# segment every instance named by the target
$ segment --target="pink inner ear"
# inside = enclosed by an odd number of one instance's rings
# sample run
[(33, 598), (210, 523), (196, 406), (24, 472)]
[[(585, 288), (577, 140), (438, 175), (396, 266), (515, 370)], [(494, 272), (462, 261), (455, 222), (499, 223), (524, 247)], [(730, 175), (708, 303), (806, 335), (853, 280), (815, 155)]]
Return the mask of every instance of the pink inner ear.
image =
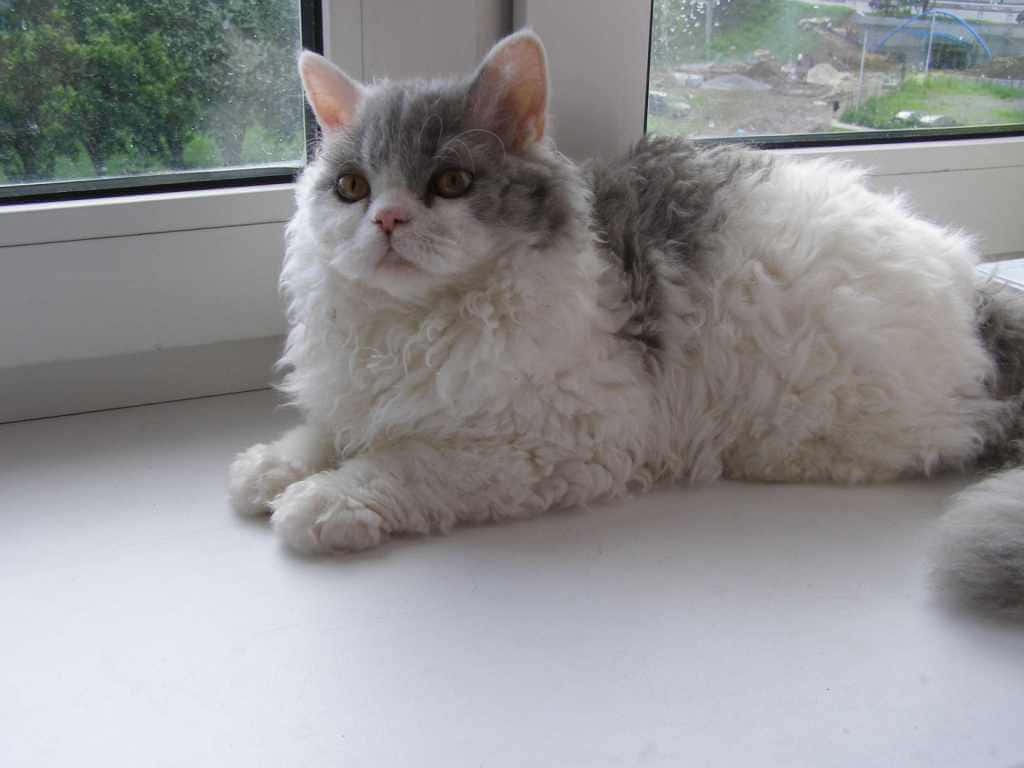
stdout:
[(539, 41), (534, 35), (521, 33), (498, 44), (485, 61), (474, 85), (475, 110), (486, 122), (499, 121), (506, 142), (518, 150), (542, 138), (544, 134), (547, 103), (547, 73), (544, 53)]
[(307, 97), (319, 124), (325, 133), (330, 134), (340, 131), (354, 118), (362, 95), (362, 87), (323, 57), (309, 52), (304, 52), (300, 58), (299, 67), (302, 80)]

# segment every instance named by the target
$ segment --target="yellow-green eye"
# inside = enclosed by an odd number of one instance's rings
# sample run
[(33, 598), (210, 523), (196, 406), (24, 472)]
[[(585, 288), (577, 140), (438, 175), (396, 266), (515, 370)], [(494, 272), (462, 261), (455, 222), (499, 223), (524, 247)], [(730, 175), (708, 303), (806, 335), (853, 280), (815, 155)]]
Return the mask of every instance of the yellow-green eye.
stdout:
[(342, 200), (349, 202), (356, 202), (366, 197), (370, 191), (369, 183), (362, 175), (353, 173), (341, 176), (337, 183), (337, 191)]
[(473, 181), (473, 177), (469, 172), (459, 169), (449, 169), (436, 174), (432, 181), (432, 189), (438, 195), (445, 198), (454, 198), (464, 195), (469, 189)]

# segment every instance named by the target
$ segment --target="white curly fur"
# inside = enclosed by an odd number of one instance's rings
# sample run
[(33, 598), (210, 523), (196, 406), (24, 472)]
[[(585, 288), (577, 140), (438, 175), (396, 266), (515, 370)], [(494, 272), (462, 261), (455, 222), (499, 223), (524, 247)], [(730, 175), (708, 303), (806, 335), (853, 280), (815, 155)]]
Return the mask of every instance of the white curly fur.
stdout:
[[(576, 223), (565, 237), (550, 243), (518, 241), (504, 233), (482, 231), (459, 206), (444, 209), (448, 227), (466, 235), (443, 246), (459, 253), (456, 271), (426, 284), (387, 274), (376, 280), (350, 265), (378, 245), (353, 207), (331, 206), (315, 193), (310, 170), (298, 182), (298, 212), (290, 224), (282, 287), (290, 302), (290, 331), (282, 363), (291, 369), (284, 387), (305, 415), (307, 424), (271, 446), (254, 446), (231, 469), (233, 504), (243, 512), (273, 508), (273, 525), (289, 545), (303, 551), (369, 548), (389, 535), (445, 530), (459, 522), (518, 517), (621, 495), (664, 479), (713, 480), (721, 476), (772, 481), (872, 481), (963, 466), (975, 458), (1008, 408), (987, 393), (995, 368), (976, 331), (975, 253), (969, 239), (913, 217), (900, 200), (869, 192), (858, 172), (837, 164), (779, 159), (766, 180), (734, 183), (725, 191), (728, 220), (715, 233), (704, 274), (683, 274), (667, 262), (658, 267), (667, 283), (661, 364), (652, 374), (634, 346), (617, 334), (631, 314), (621, 276), (608, 267), (590, 226), (588, 189), (574, 168)], [(527, 150), (551, 163), (569, 163), (542, 140)]]
[[(822, 164), (778, 163), (769, 182), (734, 192), (733, 221), (719, 236), (713, 278), (677, 286), (662, 369), (654, 384), (633, 349), (615, 334), (623, 322), (621, 292), (584, 231), (556, 252), (524, 247), (498, 256), (487, 270), (426, 306), (412, 305), (330, 270), (303, 205), (289, 228), (289, 250), (281, 281), (291, 300), (291, 329), (283, 362), (294, 369), (285, 386), (313, 425), (330, 435), (342, 475), (354, 477), (347, 495), (380, 511), (389, 532), (443, 529), (460, 520), (522, 515), (625, 493), (664, 477), (863, 481), (963, 464), (976, 456), (992, 415), (1004, 407), (988, 398), (985, 382), (994, 372), (974, 326), (974, 258), (968, 241), (908, 216), (896, 201), (867, 192), (854, 172)], [(271, 448), (255, 446), (234, 465), (232, 486), (238, 508), (264, 507), (287, 483), (332, 461), (293, 461), (291, 454), (318, 429), (306, 427)], [(286, 495), (275, 505), (278, 518), (285, 516)]]

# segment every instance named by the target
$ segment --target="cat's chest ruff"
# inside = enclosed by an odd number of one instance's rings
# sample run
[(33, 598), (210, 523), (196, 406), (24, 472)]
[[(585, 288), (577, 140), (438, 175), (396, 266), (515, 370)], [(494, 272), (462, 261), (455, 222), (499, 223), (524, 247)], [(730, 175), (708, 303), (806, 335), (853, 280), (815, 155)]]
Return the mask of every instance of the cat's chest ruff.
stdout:
[(361, 431), (386, 432), (445, 432), (461, 428), (497, 428), (503, 424), (543, 423), (556, 413), (577, 411), (582, 402), (578, 394), (566, 395), (568, 380), (576, 384), (569, 389), (578, 390), (581, 371), (588, 367), (580, 358), (594, 349), (586, 323), (577, 310), (566, 310), (567, 317), (559, 317), (559, 310), (524, 312), (506, 298), (480, 293), (470, 296), (453, 311), (431, 313), (415, 321), (395, 316), (364, 317), (358, 327), (342, 325), (343, 313), (336, 308), (332, 321), (333, 355), (329, 401), (316, 410), (331, 414), (336, 422)]

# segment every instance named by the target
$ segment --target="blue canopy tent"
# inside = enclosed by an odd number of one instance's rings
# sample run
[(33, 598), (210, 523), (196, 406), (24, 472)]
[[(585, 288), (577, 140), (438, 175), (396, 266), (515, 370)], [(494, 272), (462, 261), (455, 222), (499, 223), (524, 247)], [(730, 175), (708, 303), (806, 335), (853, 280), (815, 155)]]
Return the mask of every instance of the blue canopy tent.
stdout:
[(928, 27), (911, 27), (917, 21), (939, 17), (950, 20), (962, 27), (987, 58), (990, 62), (993, 57), (991, 50), (985, 41), (978, 33), (974, 27), (961, 17), (948, 11), (932, 9), (916, 16), (909, 18), (882, 38), (873, 48), (873, 52), (881, 52), (885, 45), (895, 36), (902, 33), (922, 40), (926, 47), (930, 36), (933, 47), (936, 42), (947, 45), (962, 46), (968, 43), (964, 39), (945, 32), (934, 32)]

